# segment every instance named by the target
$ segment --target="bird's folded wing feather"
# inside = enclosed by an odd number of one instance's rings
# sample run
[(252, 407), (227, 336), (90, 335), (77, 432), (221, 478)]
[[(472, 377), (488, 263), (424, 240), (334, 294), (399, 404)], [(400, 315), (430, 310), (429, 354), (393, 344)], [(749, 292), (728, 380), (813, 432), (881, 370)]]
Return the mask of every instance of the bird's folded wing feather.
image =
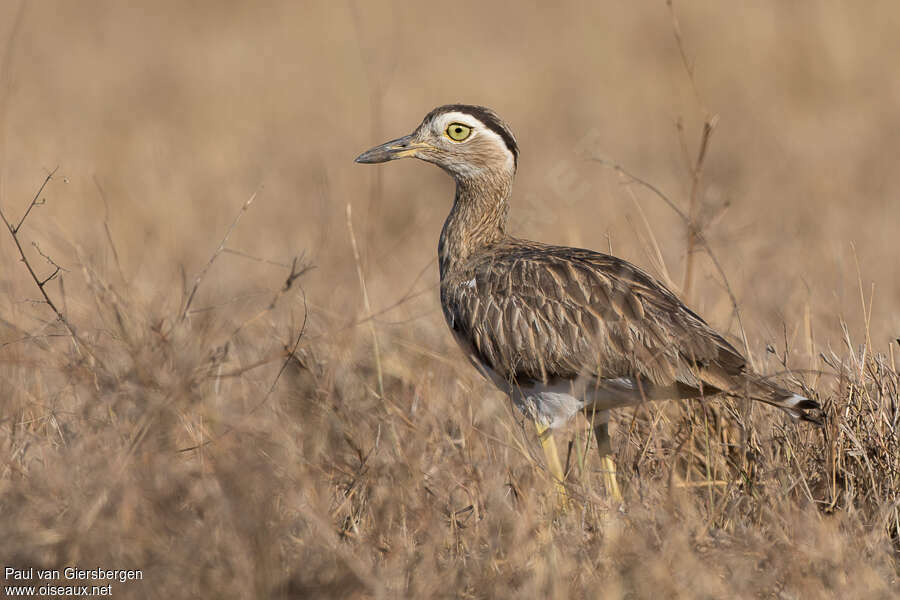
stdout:
[(591, 375), (603, 378), (637, 377), (653, 385), (665, 386), (678, 383), (699, 389), (702, 385), (719, 391), (735, 386), (746, 367), (742, 355), (662, 285), (638, 268), (614, 257), (585, 250), (540, 245), (516, 240), (480, 255), (443, 279), (441, 291), (445, 315), (452, 329), (471, 346), (476, 358), (505, 378), (543, 380)]

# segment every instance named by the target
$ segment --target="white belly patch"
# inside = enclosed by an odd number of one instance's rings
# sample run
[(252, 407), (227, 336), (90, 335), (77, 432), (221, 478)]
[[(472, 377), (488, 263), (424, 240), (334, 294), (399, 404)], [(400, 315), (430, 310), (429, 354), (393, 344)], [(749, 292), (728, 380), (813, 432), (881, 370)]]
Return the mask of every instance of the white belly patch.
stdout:
[(595, 412), (594, 423), (608, 422), (610, 409), (638, 404), (642, 401), (642, 396), (633, 379), (627, 378), (599, 379), (587, 378), (583, 382), (565, 380), (551, 384), (536, 383), (525, 386), (519, 385), (508, 392), (515, 404), (529, 416), (543, 424), (552, 428), (561, 427), (579, 412), (586, 408), (592, 408)]
[(562, 427), (579, 412), (589, 406), (595, 410), (596, 415), (593, 419), (595, 423), (608, 422), (610, 409), (639, 404), (644, 398), (633, 379), (624, 377), (608, 379), (582, 378), (576, 381), (563, 380), (547, 384), (536, 382), (525, 385), (508, 382), (471, 355), (470, 360), (477, 369), (510, 397), (517, 408), (529, 417), (545, 426), (556, 428)]

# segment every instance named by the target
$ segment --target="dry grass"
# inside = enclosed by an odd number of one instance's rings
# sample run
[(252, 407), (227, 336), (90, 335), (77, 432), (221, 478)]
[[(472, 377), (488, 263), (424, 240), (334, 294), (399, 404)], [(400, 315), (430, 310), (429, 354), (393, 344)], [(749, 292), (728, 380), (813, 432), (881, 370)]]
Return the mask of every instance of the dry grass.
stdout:
[[(472, 3), (464, 30), (449, 27), (440, 7), (275, 4), (251, 8), (161, 4), (150, 14), (111, 4), (28, 6), (15, 27), (17, 7), (2, 7), (5, 45), (0, 209), (15, 226), (51, 166), (61, 165), (16, 235), (39, 283), (60, 268), (43, 286), (65, 323), (46, 304), (5, 230), (0, 237), (0, 561), (3, 567), (143, 569), (145, 581), (113, 584), (113, 597), (629, 597), (887, 598), (900, 586), (900, 377), (900, 281), (896, 269), (900, 138), (900, 83), (889, 68), (900, 11), (893, 3), (859, 15), (848, 8), (792, 9), (775, 2), (733, 9), (676, 5), (691, 84), (665, 7), (565, 7), (505, 14), (500, 7)], [(442, 173), (405, 162), (378, 171), (352, 165), (352, 157), (374, 143), (405, 133), (432, 105), (459, 100), (490, 104), (512, 123), (524, 152), (512, 214), (516, 232), (540, 239), (612, 250), (690, 289), (693, 303), (717, 327), (741, 337), (733, 295), (755, 365), (819, 399), (829, 416), (825, 429), (793, 424), (778, 411), (739, 402), (657, 404), (615, 414), (613, 440), (625, 503), (609, 506), (594, 456), (582, 457), (583, 423), (557, 438), (570, 452), (572, 508), (561, 514), (532, 430), (453, 347), (438, 310), (433, 250), (452, 190)], [(590, 158), (606, 156), (665, 191), (694, 224), (693, 233), (653, 192)], [(453, 49), (432, 58), (409, 50), (424, 46)], [(720, 117), (708, 140), (697, 143), (713, 112)]]

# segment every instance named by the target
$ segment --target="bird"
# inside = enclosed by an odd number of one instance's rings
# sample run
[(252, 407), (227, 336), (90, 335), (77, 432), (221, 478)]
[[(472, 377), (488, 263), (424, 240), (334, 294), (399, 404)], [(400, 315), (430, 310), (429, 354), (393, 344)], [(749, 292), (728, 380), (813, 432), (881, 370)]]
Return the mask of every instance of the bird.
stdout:
[(820, 424), (818, 403), (779, 386), (753, 371), (743, 354), (663, 284), (638, 267), (616, 256), (585, 249), (547, 244), (513, 237), (507, 230), (512, 187), (518, 166), (519, 148), (511, 129), (493, 110), (479, 105), (449, 104), (431, 110), (411, 134), (380, 144), (359, 155), (354, 162), (372, 164), (413, 157), (437, 165), (455, 180), (455, 196), (438, 241), (441, 308), (448, 327), (471, 363), (535, 423), (550, 471), (559, 486), (565, 479), (551, 432), (583, 413), (593, 428), (602, 464), (607, 494), (620, 501), (608, 429), (611, 410), (657, 400), (682, 400), (724, 395), (745, 397), (783, 409), (794, 419)]

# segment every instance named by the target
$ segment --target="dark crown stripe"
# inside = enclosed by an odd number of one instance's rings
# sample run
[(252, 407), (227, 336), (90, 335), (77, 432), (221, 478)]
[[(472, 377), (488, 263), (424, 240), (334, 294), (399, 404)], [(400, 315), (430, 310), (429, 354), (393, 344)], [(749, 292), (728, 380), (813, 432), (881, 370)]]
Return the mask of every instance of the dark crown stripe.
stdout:
[(502, 138), (507, 148), (514, 155), (514, 163), (517, 167), (518, 151), (517, 143), (509, 128), (492, 110), (482, 106), (461, 104), (451, 104), (442, 106), (435, 109), (426, 116), (425, 120), (429, 121), (441, 114), (452, 112), (460, 112), (468, 114), (474, 117), (483, 123), (492, 131)]

